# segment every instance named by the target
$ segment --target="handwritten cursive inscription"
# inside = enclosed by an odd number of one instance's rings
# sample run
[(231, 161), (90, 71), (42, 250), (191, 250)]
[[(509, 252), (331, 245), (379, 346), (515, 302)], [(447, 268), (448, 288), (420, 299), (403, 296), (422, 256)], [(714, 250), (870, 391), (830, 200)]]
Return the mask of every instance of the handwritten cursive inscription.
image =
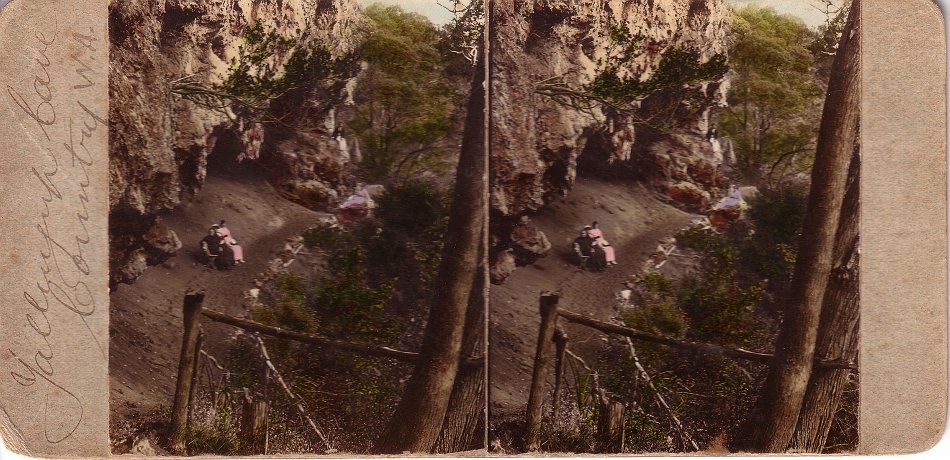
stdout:
[(35, 122), (49, 142), (50, 138), (47, 128), (56, 122), (56, 113), (52, 103), (53, 95), (53, 88), (49, 68), (52, 64), (48, 56), (49, 48), (56, 42), (55, 30), (53, 37), (48, 40), (44, 34), (38, 32), (33, 36), (43, 47), (37, 49), (38, 57), (34, 60), (40, 67), (41, 74), (35, 74), (32, 85), (34, 94), (40, 98), (39, 102), (31, 103), (14, 88), (7, 84), (7, 92), (17, 106)]
[[(34, 228), (42, 241), (36, 257), (38, 271), (34, 286), (22, 293), (22, 301), (28, 312), (23, 316), (34, 340), (29, 353), (22, 351), (23, 346), (7, 349), (15, 364), (9, 376), (16, 385), (42, 391), (43, 432), (48, 443), (60, 443), (74, 435), (82, 424), (85, 408), (77, 383), (59, 371), (69, 354), (57, 353), (57, 331), (62, 329), (63, 337), (73, 331), (64, 321), (77, 321), (82, 323), (102, 357), (106, 357), (105, 349), (88, 322), (97, 312), (97, 278), (90, 265), (90, 244), (94, 238), (89, 229), (91, 192), (90, 172), (103, 145), (107, 124), (105, 114), (97, 113), (88, 99), (100, 89), (104, 78), (94, 65), (99, 40), (91, 27), (88, 33), (61, 34), (56, 30), (33, 34), (34, 66), (32, 83), (24, 89), (6, 85), (6, 95), (19, 112), (24, 128), (35, 133), (42, 152), (30, 170), (30, 183), (38, 192), (35, 202), (40, 203)], [(69, 55), (69, 60), (59, 61), (73, 66), (70, 72), (59, 72), (50, 56)], [(57, 91), (68, 87), (68, 92)]]

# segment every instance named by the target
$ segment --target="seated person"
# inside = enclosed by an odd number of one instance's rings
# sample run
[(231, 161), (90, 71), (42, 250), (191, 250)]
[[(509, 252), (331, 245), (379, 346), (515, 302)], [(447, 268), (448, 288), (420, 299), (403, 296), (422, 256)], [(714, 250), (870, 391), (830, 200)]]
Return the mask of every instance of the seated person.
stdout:
[(581, 266), (584, 267), (588, 258), (592, 255), (592, 248), (594, 240), (590, 236), (586, 228), (584, 229), (578, 237), (574, 239), (573, 246), (574, 252), (579, 257)]
[(218, 225), (214, 225), (209, 231), (209, 234), (202, 239), (200, 243), (201, 248), (207, 259), (207, 266), (211, 268), (216, 268), (216, 259), (221, 254), (223, 241), (217, 230)]
[(229, 229), (226, 226), (225, 220), (221, 220), (218, 226), (218, 233), (222, 238), (225, 245), (229, 246), (233, 253), (234, 264), (244, 263), (243, 252), (242, 248), (232, 236)]

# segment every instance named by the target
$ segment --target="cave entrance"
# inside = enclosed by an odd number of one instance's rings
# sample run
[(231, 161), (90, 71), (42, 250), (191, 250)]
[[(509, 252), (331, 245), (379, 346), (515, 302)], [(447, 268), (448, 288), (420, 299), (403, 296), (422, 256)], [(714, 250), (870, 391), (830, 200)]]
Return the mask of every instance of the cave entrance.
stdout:
[(610, 162), (611, 153), (614, 148), (606, 132), (598, 131), (591, 134), (588, 138), (583, 149), (576, 160), (576, 171), (578, 177), (613, 178), (617, 176), (618, 165), (612, 164)]
[(213, 148), (207, 158), (207, 174), (210, 176), (244, 176), (254, 172), (254, 168), (251, 167), (250, 162), (240, 162), (239, 159), (244, 150), (245, 146), (236, 132), (232, 130), (226, 130), (220, 129), (215, 133), (217, 138)]

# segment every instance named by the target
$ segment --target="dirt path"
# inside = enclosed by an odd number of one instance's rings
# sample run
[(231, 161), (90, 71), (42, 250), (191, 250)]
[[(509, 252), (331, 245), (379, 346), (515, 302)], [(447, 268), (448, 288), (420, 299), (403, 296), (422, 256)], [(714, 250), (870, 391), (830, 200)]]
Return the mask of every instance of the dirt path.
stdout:
[[(244, 292), (252, 287), (253, 280), (281, 250), (288, 238), (298, 235), (325, 215), (311, 211), (282, 199), (270, 185), (260, 179), (244, 177), (236, 178), (209, 176), (198, 197), (163, 218), (182, 240), (183, 246), (178, 255), (165, 264), (149, 268), (137, 282), (131, 285), (121, 285), (110, 297), (110, 414), (114, 433), (161, 405), (169, 407), (172, 402), (183, 328), (181, 310), (184, 293), (192, 287), (206, 291), (205, 306), (234, 314), (243, 314)], [(247, 263), (228, 271), (216, 271), (201, 265), (199, 242), (211, 224), (225, 218), (234, 236), (242, 245)], [(204, 321), (206, 349), (220, 359), (226, 358), (227, 338), (234, 329)]]
[[(643, 263), (656, 249), (659, 240), (674, 234), (697, 216), (683, 212), (657, 200), (652, 192), (640, 185), (579, 178), (569, 196), (551, 205), (532, 219), (535, 225), (547, 235), (553, 246), (548, 256), (531, 266), (518, 269), (502, 286), (492, 286), (491, 294), (490, 345), (490, 404), (492, 425), (499, 424), (523, 415), (527, 400), (539, 324), (538, 300), (540, 292), (559, 290), (563, 293), (561, 307), (607, 320), (615, 314), (616, 296), (629, 276), (639, 270)], [(570, 263), (572, 251), (571, 244), (581, 228), (595, 220), (599, 222), (606, 238), (616, 249), (618, 265), (599, 273), (583, 271)], [(591, 363), (604, 337), (591, 329), (567, 324), (570, 348)]]

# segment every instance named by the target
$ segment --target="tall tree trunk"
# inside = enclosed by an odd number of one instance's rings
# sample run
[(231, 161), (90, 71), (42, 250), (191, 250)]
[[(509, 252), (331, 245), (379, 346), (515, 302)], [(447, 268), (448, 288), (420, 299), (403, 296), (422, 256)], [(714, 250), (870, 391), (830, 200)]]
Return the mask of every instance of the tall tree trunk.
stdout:
[(462, 347), (461, 357), (482, 357), (481, 363), (468, 363), (460, 366), (436, 448), (436, 453), (450, 453), (479, 448), (487, 448), (484, 432), (480, 437), (477, 431), (479, 426), (485, 427), (484, 421), (486, 405), (485, 391), (486, 383), (487, 351), (485, 347), (486, 328), (486, 265), (482, 264), (474, 282), (469, 304)]
[(796, 426), (812, 368), (822, 304), (831, 271), (835, 238), (848, 175), (848, 167), (853, 147), (857, 141), (860, 104), (859, 67), (859, 7), (856, 0), (852, 4), (848, 23), (842, 35), (833, 66), (821, 122), (807, 208), (803, 223), (802, 239), (785, 309), (783, 322), (776, 346), (776, 353), (763, 389), (746, 429), (746, 436), (737, 441), (740, 449), (761, 452), (783, 452), (788, 448)]
[[(858, 337), (860, 313), (859, 302), (859, 255), (858, 251), (860, 207), (860, 157), (857, 145), (851, 161), (848, 189), (844, 201), (836, 240), (832, 275), (825, 294), (815, 357), (820, 360), (854, 362), (858, 353)], [(851, 371), (847, 369), (818, 368), (813, 371), (791, 446), (791, 451), (820, 453), (825, 446), (831, 426), (841, 402), (844, 389)]]
[(433, 302), (427, 323), (419, 361), (407, 385), (404, 393), (384, 433), (377, 441), (374, 449), (377, 453), (432, 452), (439, 436), (457, 374), (469, 300), (480, 257), (481, 237), (485, 220), (487, 159), (485, 148), (485, 58), (480, 56), (472, 84), (456, 177), (454, 195), (445, 237), (437, 283), (439, 289)]

